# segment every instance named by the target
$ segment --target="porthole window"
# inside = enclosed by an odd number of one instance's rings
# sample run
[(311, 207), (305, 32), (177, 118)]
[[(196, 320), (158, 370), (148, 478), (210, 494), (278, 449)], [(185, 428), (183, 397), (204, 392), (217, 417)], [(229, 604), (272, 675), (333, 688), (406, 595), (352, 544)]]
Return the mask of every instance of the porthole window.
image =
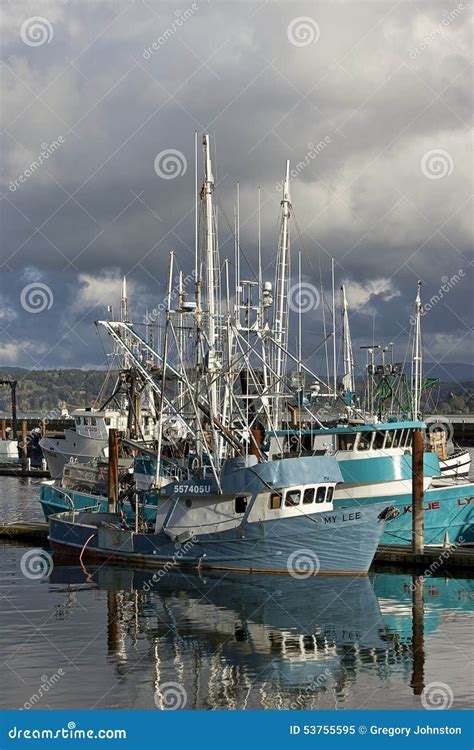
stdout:
[(317, 488), (316, 497), (316, 503), (322, 503), (325, 501), (326, 493), (326, 487), (324, 486), (320, 486)]
[(185, 504), (187, 508), (191, 508), (192, 506), (192, 500), (191, 498), (187, 498), (186, 497)]
[(240, 514), (245, 513), (245, 512), (247, 508), (247, 497), (237, 497), (235, 500), (235, 513), (239, 513)]
[(278, 493), (272, 493), (271, 497), (270, 498), (270, 509), (273, 510), (280, 509), (282, 504), (282, 496)]
[(289, 506), (291, 507), (300, 505), (301, 495), (300, 490), (290, 490), (286, 492), (285, 501), (285, 506)]
[(307, 488), (304, 490), (303, 499), (303, 504), (311, 504), (314, 500), (314, 495), (315, 491), (314, 488)]

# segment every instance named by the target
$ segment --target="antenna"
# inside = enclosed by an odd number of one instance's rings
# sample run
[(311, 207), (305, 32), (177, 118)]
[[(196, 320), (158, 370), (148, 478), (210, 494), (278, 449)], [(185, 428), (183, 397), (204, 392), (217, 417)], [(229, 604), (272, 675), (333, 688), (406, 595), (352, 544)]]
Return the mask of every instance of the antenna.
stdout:
[(331, 268), (332, 290), (332, 301), (333, 335), (333, 381), (334, 399), (337, 395), (337, 369), (336, 346), (336, 312), (335, 289), (335, 263), (334, 258), (331, 258)]
[(195, 180), (195, 205), (194, 210), (195, 232), (195, 252), (194, 250), (195, 258), (194, 268), (195, 274), (195, 284), (198, 285), (198, 266), (199, 260), (198, 256), (199, 252), (198, 223), (198, 202), (199, 198), (198, 181), (198, 133), (195, 131)]

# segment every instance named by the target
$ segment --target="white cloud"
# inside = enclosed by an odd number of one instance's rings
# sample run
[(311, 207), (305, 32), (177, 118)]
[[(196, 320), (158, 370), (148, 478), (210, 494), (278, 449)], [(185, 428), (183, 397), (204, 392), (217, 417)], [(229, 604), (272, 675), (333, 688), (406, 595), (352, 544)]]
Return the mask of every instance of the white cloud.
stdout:
[(17, 312), (7, 303), (4, 296), (0, 294), (0, 323), (7, 324), (15, 320), (18, 316)]
[[(122, 281), (122, 276), (118, 270), (109, 270), (101, 273), (93, 274), (83, 273), (79, 274), (77, 279), (78, 287), (76, 297), (73, 306), (76, 311), (85, 311), (97, 307), (105, 310), (108, 305), (113, 305), (115, 314), (119, 315)], [(127, 281), (127, 295), (133, 297), (135, 289), (135, 285), (133, 281)]]
[(396, 289), (391, 279), (385, 278), (376, 278), (362, 283), (351, 280), (344, 281), (348, 303), (350, 308), (360, 313), (367, 314), (372, 314), (373, 310), (372, 306), (368, 304), (374, 296), (380, 296), (383, 301), (387, 302), (401, 295), (400, 291)]

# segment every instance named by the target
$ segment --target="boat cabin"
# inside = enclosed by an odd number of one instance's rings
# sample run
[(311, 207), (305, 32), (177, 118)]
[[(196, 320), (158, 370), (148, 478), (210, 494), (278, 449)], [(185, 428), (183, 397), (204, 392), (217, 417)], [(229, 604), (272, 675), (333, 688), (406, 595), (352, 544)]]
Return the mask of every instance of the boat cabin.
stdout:
[(173, 539), (184, 541), (194, 536), (200, 536), (229, 530), (238, 526), (245, 520), (249, 523), (277, 520), (311, 515), (332, 510), (335, 482), (326, 482), (319, 484), (303, 484), (259, 493), (255, 495), (247, 492), (217, 495), (213, 494), (205, 495), (182, 492), (178, 497), (172, 496), (158, 503), (156, 522), (156, 533), (163, 530)]
[(76, 432), (81, 435), (90, 438), (107, 440), (109, 429), (114, 428), (121, 431), (125, 431), (127, 427), (127, 416), (118, 410), (109, 410), (97, 411), (90, 409), (78, 409), (72, 412), (71, 417), (74, 419)]

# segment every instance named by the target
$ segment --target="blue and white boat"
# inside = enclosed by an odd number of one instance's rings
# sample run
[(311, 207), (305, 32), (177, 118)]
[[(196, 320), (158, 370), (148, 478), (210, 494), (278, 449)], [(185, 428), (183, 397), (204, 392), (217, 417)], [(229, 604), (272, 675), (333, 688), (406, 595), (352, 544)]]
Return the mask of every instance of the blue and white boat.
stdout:
[(155, 527), (151, 532), (138, 532), (122, 521), (117, 514), (81, 512), (62, 513), (49, 518), (49, 541), (54, 550), (80, 555), (82, 559), (97, 558), (163, 567), (180, 566), (253, 572), (272, 572), (289, 573), (296, 576), (321, 573), (358, 575), (367, 573), (387, 522), (394, 513), (386, 503), (374, 503), (355, 509), (335, 509), (333, 503), (334, 487), (342, 478), (336, 459), (329, 457), (306, 457), (259, 463), (254, 456), (241, 456), (225, 462), (220, 477), (220, 488), (208, 479), (169, 484), (164, 487), (157, 504)]

